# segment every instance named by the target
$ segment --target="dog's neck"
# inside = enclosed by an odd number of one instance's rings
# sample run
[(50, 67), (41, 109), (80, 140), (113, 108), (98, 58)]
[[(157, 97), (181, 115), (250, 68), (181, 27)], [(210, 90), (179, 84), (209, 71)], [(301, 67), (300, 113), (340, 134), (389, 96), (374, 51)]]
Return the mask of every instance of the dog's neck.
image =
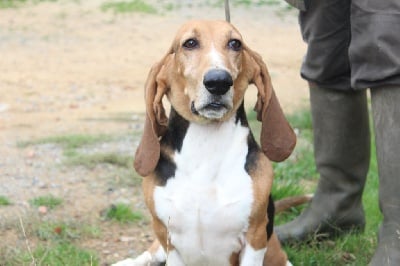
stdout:
[[(193, 148), (194, 153), (202, 152), (206, 153), (210, 150), (215, 147), (219, 147), (221, 155), (226, 152), (229, 147), (234, 144), (235, 140), (233, 139), (235, 136), (234, 130), (242, 130), (242, 133), (237, 132), (245, 137), (246, 144), (248, 148), (246, 162), (244, 166), (247, 172), (252, 166), (256, 158), (253, 158), (259, 149), (255, 140), (249, 127), (244, 108), (243, 102), (238, 109), (235, 116), (224, 122), (219, 122), (204, 124), (195, 124), (185, 119), (172, 108), (169, 117), (169, 122), (166, 134), (162, 137), (161, 142), (162, 149), (157, 167), (156, 168), (156, 173), (159, 178), (160, 184), (165, 184), (169, 178), (174, 176), (177, 166), (173, 154), (177, 152), (181, 153), (183, 145), (192, 145), (195, 141), (199, 148)], [(196, 131), (195, 135), (190, 133)], [(193, 153), (193, 158), (197, 155)], [(205, 157), (210, 154), (204, 154)], [(209, 146), (211, 149), (207, 149)]]

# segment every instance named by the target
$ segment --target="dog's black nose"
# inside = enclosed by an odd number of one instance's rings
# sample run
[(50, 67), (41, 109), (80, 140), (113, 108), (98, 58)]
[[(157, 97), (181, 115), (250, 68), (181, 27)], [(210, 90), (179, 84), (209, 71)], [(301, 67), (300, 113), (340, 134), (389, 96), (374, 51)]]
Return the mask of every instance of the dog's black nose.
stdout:
[(203, 81), (203, 83), (208, 91), (212, 94), (218, 95), (222, 95), (226, 93), (233, 84), (232, 76), (225, 70), (219, 69), (215, 69), (208, 71), (205, 75)]

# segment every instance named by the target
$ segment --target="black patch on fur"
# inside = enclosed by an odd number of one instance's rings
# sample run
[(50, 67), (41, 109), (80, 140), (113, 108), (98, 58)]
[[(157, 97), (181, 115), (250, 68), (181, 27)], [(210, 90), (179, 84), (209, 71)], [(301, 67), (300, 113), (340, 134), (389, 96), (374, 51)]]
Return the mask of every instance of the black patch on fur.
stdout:
[[(180, 151), (182, 147), (184, 138), (186, 134), (189, 124), (189, 122), (182, 117), (172, 108), (171, 109), (169, 119), (168, 128), (165, 134), (162, 138), (160, 142), (162, 147), (167, 147), (174, 151)], [(175, 176), (176, 165), (170, 157), (162, 151), (157, 165), (155, 171), (155, 173), (158, 179), (159, 185), (164, 186), (167, 182), (169, 178)]]
[(171, 150), (176, 150), (180, 151), (182, 147), (183, 141), (190, 123), (186, 120), (176, 112), (174, 108), (171, 108), (171, 113), (170, 111), (168, 127), (166, 134), (163, 137), (161, 141), (162, 146), (164, 144), (169, 147), (173, 149)]
[(267, 210), (268, 223), (266, 227), (267, 235), (267, 236), (268, 241), (271, 237), (273, 232), (274, 222), (275, 207), (273, 199), (271, 195), (269, 197), (269, 201), (268, 205)]
[(247, 118), (244, 107), (244, 102), (242, 102), (238, 109), (236, 113), (236, 123), (240, 122), (242, 126), (249, 127), (248, 121)]
[(250, 173), (250, 170), (254, 167), (256, 167), (256, 164), (258, 159), (259, 147), (256, 141), (255, 140), (250, 128), (249, 125), (245, 111), (244, 106), (244, 102), (242, 102), (242, 103), (238, 109), (236, 115), (236, 123), (240, 122), (242, 126), (247, 127), (250, 129), (250, 130), (247, 141), (248, 143), (248, 150), (246, 158), (245, 166), (244, 166), (247, 173)]
[[(242, 103), (238, 110), (236, 114), (236, 123), (240, 122), (244, 126), (248, 127), (250, 130), (247, 141), (248, 143), (248, 152), (246, 157), (245, 168), (246, 172), (250, 174), (251, 170), (257, 168), (257, 163), (259, 158), (260, 148), (253, 135), (249, 126), (244, 107), (244, 103)], [(268, 223), (266, 227), (267, 237), (268, 241), (271, 237), (273, 232), (274, 223), (275, 207), (273, 199), (270, 194), (267, 209)]]
[(246, 172), (250, 174), (251, 170), (257, 167), (257, 163), (259, 156), (259, 147), (253, 136), (251, 132), (250, 132), (247, 139), (248, 145), (248, 152), (246, 157), (245, 168)]
[(161, 153), (160, 156), (158, 163), (155, 169), (155, 173), (158, 179), (159, 183), (159, 185), (163, 186), (167, 183), (168, 179), (174, 176), (175, 175), (176, 167), (175, 163), (163, 153)]

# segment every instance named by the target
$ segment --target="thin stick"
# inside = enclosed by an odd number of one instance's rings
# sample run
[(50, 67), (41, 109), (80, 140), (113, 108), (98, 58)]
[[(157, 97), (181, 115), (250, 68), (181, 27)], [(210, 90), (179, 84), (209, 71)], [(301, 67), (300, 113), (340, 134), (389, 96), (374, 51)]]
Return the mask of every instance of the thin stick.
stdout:
[(25, 229), (22, 221), (22, 219), (19, 215), (19, 220), (21, 228), (22, 229), (23, 235), (25, 239), (25, 243), (27, 247), (28, 251), (29, 254), (32, 260), (32, 261), (31, 265), (35, 265), (36, 266), (35, 259), (32, 252), (30, 248), (29, 241), (26, 235)]
[(225, 17), (227, 22), (230, 22), (230, 13), (229, 0), (225, 0)]

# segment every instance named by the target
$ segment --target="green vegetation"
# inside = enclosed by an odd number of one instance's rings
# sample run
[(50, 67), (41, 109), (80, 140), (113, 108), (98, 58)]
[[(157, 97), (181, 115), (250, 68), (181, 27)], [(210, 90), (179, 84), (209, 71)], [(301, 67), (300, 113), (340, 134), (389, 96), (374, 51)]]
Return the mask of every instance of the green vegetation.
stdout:
[[(123, 154), (115, 152), (99, 152), (91, 153), (89, 148), (95, 145), (118, 141), (126, 139), (128, 135), (122, 135), (118, 136), (101, 134), (102, 135), (94, 135), (72, 134), (73, 135), (52, 136), (34, 140), (20, 142), (16, 145), (21, 148), (34, 145), (55, 144), (61, 146), (63, 150), (64, 159), (61, 161), (64, 165), (72, 167), (77, 166), (81, 166), (92, 169), (99, 165), (109, 165), (114, 166), (113, 172), (115, 175), (108, 178), (111, 181), (116, 181), (121, 185), (136, 185), (140, 184), (141, 179), (137, 173), (133, 170), (133, 155), (129, 154)], [(129, 135), (134, 135), (133, 133), (129, 133)]]
[(103, 11), (107, 11), (111, 10), (115, 13), (129, 13), (133, 12), (146, 13), (157, 13), (157, 12), (156, 8), (142, 0), (133, 0), (129, 1), (117, 1), (119, 2), (111, 1), (107, 2), (102, 5), (101, 8)]
[(129, 223), (139, 221), (144, 219), (144, 217), (141, 213), (132, 211), (129, 205), (121, 203), (118, 204), (114, 205), (112, 205), (106, 212), (105, 217), (108, 219), (117, 221), (123, 223)]
[(27, 2), (27, 0), (1, 0), (0, 3), (0, 8), (14, 8), (18, 6), (23, 3)]
[(61, 198), (55, 197), (51, 195), (47, 195), (49, 196), (41, 196), (30, 200), (30, 204), (35, 207), (44, 206), (48, 207), (49, 209), (53, 209), (58, 206), (62, 204), (63, 200)]
[(0, 196), (0, 206), (6, 206), (11, 205), (11, 204), (10, 200), (6, 197), (4, 196)]
[[(236, 7), (240, 6), (249, 7), (270, 6), (285, 6), (289, 9), (291, 9), (288, 4), (286, 4), (280, 0), (231, 0), (229, 5)], [(206, 5), (214, 7), (220, 7), (224, 6), (224, 0), (207, 0), (209, 1), (205, 1), (205, 3), (201, 3), (202, 5)]]
[(88, 238), (98, 238), (101, 234), (99, 228), (93, 225), (79, 224), (72, 222), (66, 222), (62, 221), (58, 222), (50, 221), (42, 221), (37, 224), (33, 230), (35, 234), (40, 240), (45, 241), (72, 241), (77, 239)]
[(43, 144), (50, 143), (61, 145), (64, 149), (69, 150), (78, 148), (87, 145), (92, 145), (98, 143), (110, 141), (114, 139), (112, 136), (103, 134), (99, 135), (91, 135), (75, 134), (67, 135), (47, 137), (36, 140), (20, 142), (17, 145), (22, 148), (27, 146)]
[[(70, 167), (81, 166), (90, 169), (92, 169), (100, 165), (109, 165), (114, 167), (113, 174), (106, 178), (111, 181), (115, 181), (121, 185), (139, 185), (141, 180), (140, 176), (133, 170), (133, 155), (114, 152), (99, 152), (91, 153), (89, 148), (95, 145), (124, 140), (128, 135), (114, 136), (116, 135), (91, 135), (74, 134), (70, 135), (54, 136), (28, 141), (20, 142), (16, 145), (21, 148), (34, 145), (42, 145), (52, 143), (61, 146), (63, 150), (64, 159), (62, 161), (63, 164)], [(133, 133), (129, 133), (129, 135), (134, 135)]]
[(127, 155), (123, 155), (115, 153), (106, 153), (84, 154), (80, 154), (70, 154), (66, 162), (67, 165), (79, 165), (84, 166), (88, 168), (93, 168), (99, 164), (109, 164), (125, 168), (130, 168), (133, 160), (132, 156)]
[(50, 2), (55, 2), (58, 0), (0, 0), (0, 8), (16, 8), (22, 6), (23, 4), (30, 3)]
[(21, 242), (24, 238), (27, 246), (20, 247), (16, 246), (6, 249), (0, 247), (0, 265), (10, 266), (19, 265), (36, 265), (40, 266), (51, 265), (99, 265), (99, 259), (95, 252), (83, 248), (79, 246), (78, 242), (87, 239), (94, 239), (100, 236), (100, 229), (92, 223), (88, 224), (74, 221), (56, 221), (33, 215), (20, 220), (20, 222), (14, 225), (21, 234)]
[(54, 265), (71, 265), (94, 266), (99, 265), (99, 260), (94, 252), (89, 251), (81, 248), (69, 242), (60, 241), (46, 245), (41, 245), (34, 249), (31, 254), (27, 253), (20, 253), (10, 261), (4, 265), (35, 265), (39, 266)]
[(234, 0), (232, 1), (233, 5), (237, 5), (252, 6), (260, 6), (264, 5), (273, 6), (278, 5), (282, 2), (278, 0)]
[[(180, 1), (173, 3), (169, 2), (165, 3), (160, 3), (159, 10), (156, 7), (149, 4), (142, 0), (131, 0), (129, 1), (116, 1), (118, 2), (110, 1), (106, 2), (101, 5), (101, 10), (106, 11), (112, 11), (115, 13), (144, 13), (151, 14), (158, 13), (158, 11), (169, 11), (186, 6), (194, 7), (199, 6), (221, 7), (225, 4), (223, 0), (205, 1), (191, 2), (183, 5)], [(231, 3), (232, 6), (243, 6), (247, 7), (268, 6), (279, 6), (285, 3), (279, 0), (232, 0)]]

